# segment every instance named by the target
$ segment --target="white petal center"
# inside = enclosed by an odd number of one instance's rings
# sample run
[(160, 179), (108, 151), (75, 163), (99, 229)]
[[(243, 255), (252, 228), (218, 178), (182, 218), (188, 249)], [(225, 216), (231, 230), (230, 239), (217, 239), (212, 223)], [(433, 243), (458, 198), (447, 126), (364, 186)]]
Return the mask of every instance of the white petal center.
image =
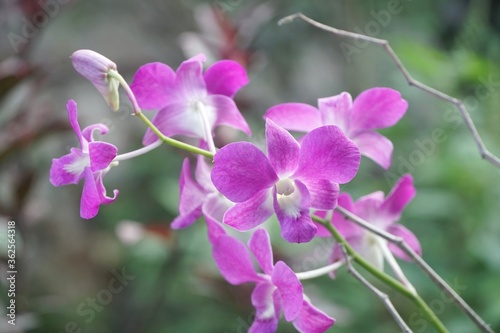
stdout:
[(284, 179), (280, 179), (276, 185), (277, 193), (277, 200), (280, 207), (286, 215), (291, 217), (296, 218), (300, 216), (300, 194), (295, 185), (294, 181), (288, 178)]
[(85, 155), (80, 156), (71, 163), (64, 166), (64, 170), (68, 172), (76, 175), (80, 175), (84, 170), (84, 168), (90, 166), (90, 158), (88, 154), (83, 154)]

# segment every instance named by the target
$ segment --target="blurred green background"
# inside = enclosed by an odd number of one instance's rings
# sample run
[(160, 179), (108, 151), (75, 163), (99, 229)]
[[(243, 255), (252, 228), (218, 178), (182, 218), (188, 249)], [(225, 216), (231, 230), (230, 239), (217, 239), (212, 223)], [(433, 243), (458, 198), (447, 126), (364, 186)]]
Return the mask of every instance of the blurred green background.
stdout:
[[(176, 68), (186, 57), (204, 51), (212, 62), (223, 57), (237, 60), (246, 67), (252, 82), (238, 93), (236, 101), (254, 131), (253, 142), (264, 143), (262, 114), (274, 104), (294, 101), (316, 105), (316, 99), (348, 91), (354, 96), (373, 86), (386, 86), (398, 89), (409, 102), (409, 111), (396, 127), (381, 131), (394, 142), (393, 166), (387, 173), (365, 157), (356, 179), (342, 188), (357, 197), (380, 189), (387, 193), (397, 178), (406, 171), (413, 174), (418, 194), (405, 211), (402, 222), (419, 237), (425, 258), (495, 330), (500, 330), (500, 170), (482, 159), (469, 132), (452, 106), (409, 86), (382, 48), (327, 34), (302, 22), (277, 27), (278, 19), (298, 11), (326, 24), (388, 40), (415, 78), (465, 101), (485, 142), (492, 152), (500, 155), (500, 2), (492, 0), (466, 1), (453, 0), (427, 1), (393, 0), (363, 1), (310, 1), (286, 0), (265, 1), (219, 0), (210, 2), (153, 0), (149, 1), (59, 0), (46, 1), (6, 0), (0, 4), (0, 206), (2, 271), (0, 332), (133, 332), (156, 333), (185, 332), (246, 332), (254, 314), (250, 301), (251, 285), (231, 286), (220, 277), (212, 260), (204, 223), (200, 222), (186, 230), (172, 232), (167, 225), (177, 215), (178, 177), (184, 153), (164, 146), (145, 156), (124, 162), (105, 177), (107, 190), (120, 189), (119, 198), (113, 205), (102, 206), (97, 217), (89, 222), (78, 218), (81, 185), (53, 188), (47, 178), (52, 158), (65, 154), (77, 141), (67, 122), (65, 107), (68, 98), (77, 100), (81, 127), (101, 121), (111, 128), (105, 138), (124, 152), (140, 147), (145, 125), (130, 116), (131, 109), (123, 95), (120, 112), (112, 113), (92, 85), (74, 71), (68, 58), (76, 49), (92, 49), (112, 59), (129, 83), (139, 65), (158, 60)], [(303, 283), (313, 303), (338, 320), (330, 332), (395, 332), (399, 330), (378, 299), (342, 270), (335, 281), (325, 277)], [(401, 263), (411, 281), (452, 333), (477, 331), (467, 318), (412, 264)], [(279, 239), (275, 222), (270, 222), (276, 260), (283, 259), (298, 272), (325, 265), (332, 244), (321, 239), (306, 245), (290, 245)], [(6, 322), (6, 221), (17, 221), (17, 320), (15, 328)], [(410, 301), (371, 280), (389, 295), (415, 333), (435, 331)], [(219, 143), (247, 138), (222, 128), (218, 133)], [(110, 284), (118, 273), (126, 276), (119, 291)], [(282, 319), (278, 332), (290, 332), (294, 329)], [(439, 142), (433, 139), (434, 132), (442, 133)]]

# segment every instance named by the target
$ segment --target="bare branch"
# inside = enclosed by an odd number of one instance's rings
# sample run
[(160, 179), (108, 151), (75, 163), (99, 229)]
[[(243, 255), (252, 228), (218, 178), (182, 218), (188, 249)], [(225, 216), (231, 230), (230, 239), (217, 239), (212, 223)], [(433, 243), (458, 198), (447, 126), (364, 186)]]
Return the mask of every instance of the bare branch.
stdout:
[(289, 23), (298, 18), (322, 30), (341, 36), (356, 39), (360, 39), (383, 47), (401, 72), (409, 85), (413, 86), (438, 98), (453, 104), (459, 112), (463, 119), (468, 129), (471, 133), (480, 153), (481, 157), (497, 167), (500, 167), (500, 158), (496, 156), (487, 149), (464, 103), (458, 99), (448, 95), (416, 80), (411, 75), (390, 45), (388, 41), (334, 28), (316, 21), (300, 13), (297, 13), (281, 19), (278, 23), (280, 25)]
[(495, 333), (474, 310), (462, 299), (460, 295), (453, 290), (441, 276), (436, 273), (404, 240), (380, 229), (350, 212), (343, 207), (337, 206), (335, 209), (339, 212), (346, 218), (365, 229), (375, 234), (396, 245), (409, 256), (422, 271), (442, 290), (449, 296), (452, 298), (455, 303), (472, 321), (482, 332), (489, 333)]
[(379, 298), (380, 298), (389, 312), (403, 332), (408, 333), (412, 333), (412, 331), (407, 325), (395, 308), (387, 294), (384, 293), (378, 289), (363, 277), (353, 266), (351, 260), (352, 260), (347, 251), (344, 244), (340, 244), (343, 253), (346, 259), (347, 267), (350, 274), (362, 284), (375, 294)]

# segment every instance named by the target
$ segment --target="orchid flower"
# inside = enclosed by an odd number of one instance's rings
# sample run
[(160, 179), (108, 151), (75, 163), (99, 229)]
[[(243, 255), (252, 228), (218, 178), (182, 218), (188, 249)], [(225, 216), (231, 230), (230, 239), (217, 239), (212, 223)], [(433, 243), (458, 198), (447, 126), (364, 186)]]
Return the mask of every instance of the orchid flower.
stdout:
[(84, 179), (84, 185), (81, 200), (80, 214), (82, 218), (89, 219), (97, 215), (100, 205), (112, 203), (116, 198), (118, 194), (118, 190), (113, 190), (114, 196), (109, 198), (106, 194), (106, 190), (103, 184), (103, 178), (109, 169), (111, 163), (117, 155), (117, 149), (114, 145), (100, 141), (95, 141), (93, 137), (94, 132), (97, 131), (102, 135), (107, 133), (108, 129), (104, 124), (97, 124), (86, 127), (81, 132), (77, 117), (77, 104), (71, 99), (67, 104), (67, 109), (70, 123), (80, 143), (80, 148), (71, 148), (70, 153), (59, 158), (53, 159), (50, 171), (50, 182), (55, 186), (59, 186), (71, 184), (76, 184), (82, 179)]
[[(215, 126), (224, 125), (233, 127), (251, 135), (251, 130), (238, 109), (233, 99), (238, 90), (248, 83), (248, 79), (245, 69), (236, 62), (229, 60), (218, 61), (211, 66), (203, 73), (203, 64), (205, 56), (200, 54), (183, 62), (175, 72), (167, 65), (157, 62), (143, 65), (135, 74), (131, 88), (137, 99), (139, 106), (144, 109), (158, 110), (152, 122), (165, 136), (182, 135), (203, 139), (210, 145), (212, 132)], [(157, 137), (152, 130), (148, 129), (143, 139), (144, 145), (148, 145), (156, 141)]]
[(327, 126), (316, 129), (307, 134), (300, 144), (284, 129), (268, 119), (266, 125), (267, 156), (253, 144), (244, 142), (231, 143), (219, 150), (214, 157), (214, 165), (211, 176), (214, 185), (221, 193), (236, 204), (225, 213), (223, 222), (241, 231), (249, 230), (263, 223), (275, 212), (281, 227), (281, 236), (289, 242), (308, 242), (315, 236), (317, 229), (310, 216), (310, 208), (329, 210), (335, 208), (340, 184), (349, 182), (357, 172), (360, 160), (359, 149), (335, 126)]
[(335, 125), (341, 128), (344, 132), (358, 147), (361, 154), (371, 159), (385, 169), (390, 169), (393, 145), (389, 139), (374, 130), (394, 126), (403, 116), (407, 110), (408, 104), (397, 91), (389, 88), (372, 88), (361, 93), (353, 102), (350, 94), (346, 92), (330, 97), (318, 99), (318, 108), (302, 103), (287, 103), (274, 106), (267, 111), (264, 118), (270, 119), (289, 130), (308, 132), (318, 127), (326, 125)]
[(223, 277), (231, 284), (237, 285), (249, 282), (255, 282), (256, 286), (252, 294), (252, 303), (256, 309), (255, 319), (250, 328), (248, 333), (257, 333), (264, 332), (271, 333), (277, 330), (280, 314), (283, 310), (285, 320), (292, 323), (299, 332), (308, 333), (318, 333), (325, 332), (334, 324), (335, 320), (316, 308), (308, 301), (303, 293), (303, 288), (295, 273), (282, 260), (273, 265), (273, 255), (269, 237), (265, 229), (257, 229), (249, 241), (248, 246), (264, 273), (256, 273), (250, 255), (246, 247), (239, 241), (227, 235), (221, 235), (213, 245), (213, 253), (214, 259)]
[[(413, 198), (416, 192), (411, 175), (408, 174), (401, 177), (392, 190), (385, 198), (383, 192), (379, 191), (366, 195), (354, 202), (349, 194), (345, 193), (340, 194), (338, 200), (338, 205), (369, 222), (382, 230), (394, 235), (402, 238), (417, 254), (421, 255), (421, 247), (419, 242), (415, 235), (405, 227), (397, 223), (405, 207)], [(338, 212), (334, 212), (332, 222), (333, 224), (351, 246), (374, 265), (382, 270), (384, 259), (389, 259), (385, 251), (387, 247), (395, 256), (405, 260), (410, 261), (410, 259), (400, 248), (393, 244), (387, 244), (387, 242), (378, 236), (347, 220), (343, 215)], [(332, 257), (333, 262), (343, 260), (344, 257), (339, 246), (336, 244)], [(319, 227), (318, 236), (327, 236), (327, 231), (323, 227)]]

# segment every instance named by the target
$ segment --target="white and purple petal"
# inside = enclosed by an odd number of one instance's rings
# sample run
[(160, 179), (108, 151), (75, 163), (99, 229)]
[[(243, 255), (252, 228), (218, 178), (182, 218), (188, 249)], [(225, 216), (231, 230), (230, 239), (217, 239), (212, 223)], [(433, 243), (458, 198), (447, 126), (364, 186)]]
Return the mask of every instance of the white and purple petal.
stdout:
[(254, 255), (257, 261), (262, 269), (266, 274), (271, 275), (273, 270), (273, 256), (271, 244), (269, 236), (265, 229), (257, 229), (253, 234), (248, 243), (249, 248)]
[(322, 120), (322, 125), (335, 125), (339, 127), (343, 132), (347, 134), (349, 129), (350, 120), (352, 104), (352, 98), (350, 94), (346, 92), (340, 94), (335, 96), (323, 98), (318, 99), (318, 107), (321, 114)]
[(409, 174), (405, 174), (400, 178), (391, 191), (387, 196), (385, 200), (380, 207), (380, 217), (384, 222), (383, 226), (387, 226), (398, 221), (399, 220), (404, 209), (408, 203), (412, 200), (416, 193), (416, 190), (413, 183), (413, 177)]
[[(410, 247), (414, 252), (420, 256), (422, 255), (422, 251), (420, 243), (416, 236), (409, 230), (405, 227), (399, 224), (397, 224), (388, 227), (386, 231), (394, 235), (394, 236), (401, 237)], [(396, 245), (392, 243), (388, 244), (390, 250), (398, 257), (407, 261), (411, 261), (412, 259)]]
[(277, 329), (280, 314), (279, 303), (275, 302), (273, 295), (276, 289), (274, 285), (266, 282), (257, 284), (257, 285), (252, 293), (252, 304), (256, 310), (255, 318), (251, 326), (248, 331), (248, 333), (274, 333)]
[(84, 185), (82, 194), (81, 198), (80, 209), (80, 216), (85, 219), (89, 219), (94, 217), (97, 215), (101, 201), (99, 193), (95, 179), (90, 167), (86, 167), (84, 171)]
[(109, 143), (97, 141), (98, 142), (89, 142), (89, 153), (90, 165), (92, 172), (100, 171), (106, 169), (117, 155), (118, 149), (113, 145)]
[(208, 110), (215, 114), (213, 126), (218, 126), (223, 125), (231, 127), (242, 131), (249, 136), (251, 136), (251, 130), (249, 126), (244, 118), (238, 109), (233, 99), (224, 95), (208, 95), (204, 101), (206, 104)]
[(50, 170), (50, 181), (55, 187), (71, 184), (76, 184), (84, 177), (83, 175), (84, 169), (90, 165), (90, 161), (88, 155), (83, 153), (79, 148), (71, 148), (71, 153), (52, 160), (52, 164)]
[(203, 63), (205, 60), (205, 55), (200, 54), (181, 63), (176, 72), (175, 88), (177, 95), (187, 102), (194, 101), (202, 101), (207, 95), (207, 90), (205, 81), (203, 75)]
[(240, 231), (247, 231), (254, 228), (268, 220), (272, 216), (273, 212), (271, 189), (266, 189), (256, 194), (251, 198), (244, 202), (238, 203), (228, 209), (223, 218), (223, 223), (228, 225)]

